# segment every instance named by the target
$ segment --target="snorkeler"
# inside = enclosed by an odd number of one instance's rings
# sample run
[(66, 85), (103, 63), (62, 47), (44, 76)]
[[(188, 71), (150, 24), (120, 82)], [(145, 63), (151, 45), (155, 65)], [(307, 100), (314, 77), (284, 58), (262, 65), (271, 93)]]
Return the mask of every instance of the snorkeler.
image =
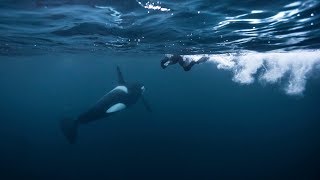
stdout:
[(161, 60), (161, 67), (164, 69), (170, 65), (177, 64), (175, 63), (179, 63), (180, 67), (181, 65), (185, 71), (189, 71), (192, 67), (193, 65), (198, 64), (205, 62), (210, 58), (206, 57), (201, 57), (200, 59), (196, 60), (190, 58), (184, 57), (183, 57), (180, 55), (166, 55), (164, 59)]

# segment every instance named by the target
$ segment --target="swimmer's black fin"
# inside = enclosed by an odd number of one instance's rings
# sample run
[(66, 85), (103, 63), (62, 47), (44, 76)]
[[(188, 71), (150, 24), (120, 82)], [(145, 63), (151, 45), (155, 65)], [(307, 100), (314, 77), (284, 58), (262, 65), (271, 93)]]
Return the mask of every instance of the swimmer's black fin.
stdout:
[(148, 112), (152, 112), (152, 110), (149, 103), (148, 102), (144, 97), (145, 96), (141, 96), (142, 101), (145, 107)]
[(121, 85), (125, 84), (125, 82), (121, 71), (118, 65), (117, 67), (117, 73), (118, 79), (118, 83)]

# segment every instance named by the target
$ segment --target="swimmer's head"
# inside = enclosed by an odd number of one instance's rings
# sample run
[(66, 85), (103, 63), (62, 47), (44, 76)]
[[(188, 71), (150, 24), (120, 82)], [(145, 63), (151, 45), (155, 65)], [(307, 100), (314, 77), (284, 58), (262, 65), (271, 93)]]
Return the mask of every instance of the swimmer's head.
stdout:
[(165, 58), (161, 60), (161, 66), (164, 70), (170, 63), (170, 58), (166, 56)]

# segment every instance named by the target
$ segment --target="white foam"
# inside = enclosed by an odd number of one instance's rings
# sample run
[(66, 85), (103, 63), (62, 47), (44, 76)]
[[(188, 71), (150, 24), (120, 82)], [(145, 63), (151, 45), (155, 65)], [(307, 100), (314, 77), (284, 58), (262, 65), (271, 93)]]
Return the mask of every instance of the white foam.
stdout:
[[(252, 51), (238, 54), (229, 54), (211, 55), (207, 54), (197, 55), (186, 55), (186, 57), (196, 61), (203, 57), (209, 57), (208, 61), (216, 64), (218, 69), (223, 69), (232, 71), (234, 75), (232, 80), (241, 84), (251, 84), (256, 80), (267, 83), (272, 84), (279, 82), (284, 83), (285, 87), (284, 88), (285, 92), (290, 95), (299, 95), (304, 92), (307, 79), (311, 74), (313, 70), (320, 70), (320, 50), (295, 50), (297, 51), (283, 52), (271, 52), (261, 53)], [(282, 81), (286, 80), (286, 82)]]

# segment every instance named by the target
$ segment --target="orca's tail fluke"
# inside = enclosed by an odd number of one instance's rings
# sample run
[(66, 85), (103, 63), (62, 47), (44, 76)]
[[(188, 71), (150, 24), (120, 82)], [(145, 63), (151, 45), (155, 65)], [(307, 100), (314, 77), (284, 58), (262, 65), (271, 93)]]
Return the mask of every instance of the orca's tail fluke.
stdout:
[(75, 143), (77, 138), (78, 124), (76, 120), (71, 118), (65, 118), (61, 120), (60, 125), (62, 131), (64, 135), (67, 139), (70, 144), (74, 144)]

